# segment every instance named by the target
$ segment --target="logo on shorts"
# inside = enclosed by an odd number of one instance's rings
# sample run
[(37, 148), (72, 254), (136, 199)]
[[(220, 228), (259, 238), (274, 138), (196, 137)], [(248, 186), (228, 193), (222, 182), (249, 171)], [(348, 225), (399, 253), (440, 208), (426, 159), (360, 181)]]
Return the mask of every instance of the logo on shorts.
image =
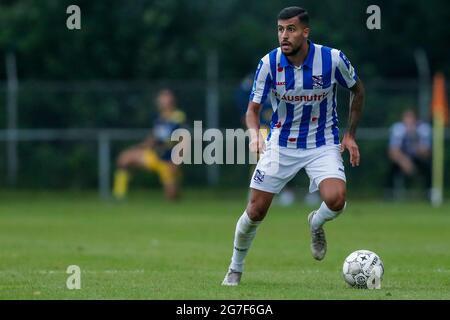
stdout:
[(254, 176), (253, 180), (257, 183), (262, 183), (264, 179), (265, 173), (265, 172), (258, 169), (257, 169)]
[(344, 172), (345, 173), (344, 169), (340, 167), (339, 166), (338, 170)]

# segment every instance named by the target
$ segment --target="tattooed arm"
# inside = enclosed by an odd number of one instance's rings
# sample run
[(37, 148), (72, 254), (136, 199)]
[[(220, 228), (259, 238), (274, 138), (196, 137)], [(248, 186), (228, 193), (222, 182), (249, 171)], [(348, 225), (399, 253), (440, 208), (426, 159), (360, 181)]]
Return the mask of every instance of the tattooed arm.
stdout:
[(351, 90), (350, 97), (350, 107), (348, 128), (346, 133), (344, 135), (341, 145), (341, 153), (348, 149), (350, 156), (350, 162), (352, 166), (359, 166), (360, 160), (360, 155), (358, 146), (355, 140), (356, 130), (361, 114), (364, 102), (365, 94), (365, 90), (362, 82), (359, 78), (355, 85), (349, 89)]

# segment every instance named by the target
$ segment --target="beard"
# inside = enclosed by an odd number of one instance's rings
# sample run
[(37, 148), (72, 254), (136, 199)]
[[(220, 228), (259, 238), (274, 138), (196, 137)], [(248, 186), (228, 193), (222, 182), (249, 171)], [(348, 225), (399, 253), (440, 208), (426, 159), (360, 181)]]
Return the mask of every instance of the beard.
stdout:
[(292, 48), (290, 51), (286, 52), (283, 51), (284, 55), (287, 56), (291, 56), (295, 55), (300, 51), (302, 46), (300, 45), (296, 47), (295, 47), (291, 45), (291, 49)]

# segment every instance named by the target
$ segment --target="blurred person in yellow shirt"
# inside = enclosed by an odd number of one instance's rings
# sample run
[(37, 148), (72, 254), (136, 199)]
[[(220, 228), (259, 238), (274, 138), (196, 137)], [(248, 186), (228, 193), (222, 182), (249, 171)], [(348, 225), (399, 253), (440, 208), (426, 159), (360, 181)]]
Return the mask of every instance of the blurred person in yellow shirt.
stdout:
[(115, 173), (114, 180), (113, 194), (116, 199), (122, 199), (126, 196), (130, 179), (130, 169), (143, 169), (158, 174), (161, 183), (164, 189), (165, 197), (169, 200), (176, 200), (179, 195), (179, 182), (181, 174), (180, 167), (172, 162), (171, 155), (172, 148), (177, 142), (171, 141), (172, 132), (177, 129), (183, 127), (186, 118), (184, 113), (177, 108), (176, 99), (174, 93), (168, 89), (164, 89), (159, 92), (156, 98), (156, 102), (158, 111), (158, 115), (154, 121), (152, 130), (149, 136), (141, 143), (126, 149), (119, 154), (116, 165), (117, 168)]

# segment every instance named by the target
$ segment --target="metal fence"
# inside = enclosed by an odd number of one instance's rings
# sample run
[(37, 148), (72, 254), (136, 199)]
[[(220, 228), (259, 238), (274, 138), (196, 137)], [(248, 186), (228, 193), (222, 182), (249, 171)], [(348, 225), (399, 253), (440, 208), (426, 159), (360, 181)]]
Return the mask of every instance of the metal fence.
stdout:
[[(178, 81), (169, 80), (154, 82), (98, 81), (80, 83), (31, 81), (21, 82), (13, 93), (16, 104), (15, 123), (11, 126), (9, 94), (7, 83), (0, 83), (0, 124), (5, 124), (0, 131), (0, 139), (4, 145), (0, 147), (0, 186), (7, 187), (15, 186), (29, 188), (72, 188), (98, 188), (100, 196), (107, 198), (109, 194), (114, 159), (120, 149), (143, 138), (148, 134), (154, 109), (153, 99), (157, 91), (163, 87), (173, 88), (178, 98), (179, 106), (185, 111), (189, 122), (200, 120), (204, 122), (206, 127), (233, 128), (241, 127), (241, 112), (237, 106), (235, 97), (240, 81), (217, 82), (199, 81)], [(381, 175), (386, 175), (388, 163), (386, 152), (389, 125), (400, 119), (401, 112), (407, 107), (418, 107), (421, 88), (416, 80), (409, 79), (401, 81), (374, 81), (366, 83), (367, 99), (358, 134), (363, 158), (367, 160), (365, 169), (352, 173), (356, 188), (378, 188), (382, 186)], [(193, 165), (185, 167), (187, 185), (207, 185), (216, 184), (246, 186), (247, 181), (241, 177), (248, 175), (248, 168), (244, 166)], [(338, 111), (341, 127), (345, 127), (348, 110), (348, 94), (342, 90), (338, 94)], [(447, 145), (450, 137), (447, 131)]]
[[(9, 130), (0, 130), (0, 140), (7, 142), (12, 142), (16, 143), (25, 142), (43, 142), (56, 141), (81, 143), (92, 142), (96, 143), (97, 155), (97, 183), (99, 195), (103, 198), (107, 198), (110, 196), (112, 171), (115, 167), (112, 165), (113, 157), (111, 150), (111, 145), (119, 141), (137, 141), (143, 139), (148, 133), (148, 129), (141, 129), (47, 129)], [(388, 138), (389, 132), (388, 128), (360, 128), (358, 131), (358, 141), (362, 145), (375, 141), (384, 143)], [(215, 175), (220, 176), (220, 165), (214, 165), (204, 168), (206, 174)], [(446, 139), (450, 141), (450, 132), (446, 132)], [(379, 155), (378, 159), (383, 163), (383, 155)], [(13, 168), (20, 170), (20, 167), (16, 164)], [(43, 170), (51, 169), (52, 163), (48, 163), (49, 168)], [(211, 179), (206, 180), (211, 182)]]

